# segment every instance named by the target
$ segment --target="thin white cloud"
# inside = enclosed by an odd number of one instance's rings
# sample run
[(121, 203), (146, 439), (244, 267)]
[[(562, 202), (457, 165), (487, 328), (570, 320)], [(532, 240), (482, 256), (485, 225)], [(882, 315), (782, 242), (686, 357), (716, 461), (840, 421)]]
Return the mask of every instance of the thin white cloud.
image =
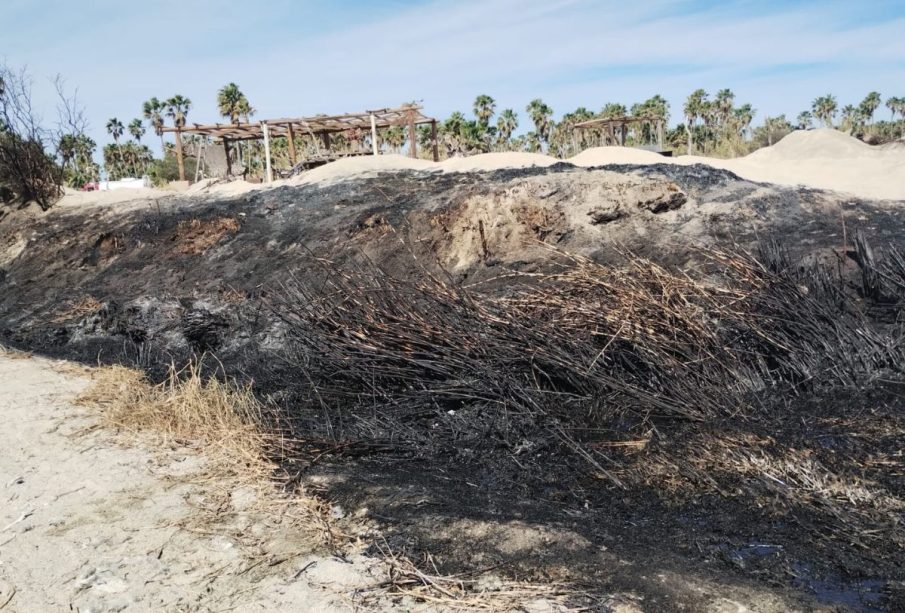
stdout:
[[(891, 95), (905, 95), (888, 89), (904, 82), (905, 16), (848, 28), (845, 15), (867, 9), (842, 3), (777, 8), (759, 15), (728, 2), (719, 10), (687, 12), (688, 2), (665, 0), (632, 3), (584, 0), (484, 0), (436, 1), (409, 7), (403, 1), (389, 4), (385, 14), (369, 5), (368, 20), (319, 32), (314, 22), (296, 26), (279, 18), (300, 9), (286, 0), (269, 7), (214, 0), (184, 2), (173, 0), (126, 10), (120, 2), (106, 0), (91, 11), (89, 24), (79, 23), (49, 40), (38, 32), (16, 31), (7, 59), (14, 63), (28, 63), (40, 76), (60, 72), (81, 89), (100, 143), (106, 118), (115, 115), (124, 120), (136, 115), (144, 98), (183, 93), (196, 102), (190, 120), (215, 120), (215, 91), (227, 81), (239, 82), (262, 117), (355, 110), (422, 98), (428, 111), (441, 117), (455, 109), (468, 110), (476, 93), (490, 93), (504, 106), (522, 110), (529, 99), (541, 96), (561, 112), (581, 105), (596, 109), (609, 99), (630, 103), (660, 92), (672, 102), (674, 118), (686, 94), (694, 88), (731, 87), (742, 101), (750, 101), (764, 113), (798, 112), (815, 96), (830, 90), (849, 101), (874, 88)], [(323, 3), (305, 2), (302, 8), (308, 17), (328, 8)], [(815, 66), (810, 71), (788, 71), (787, 65)], [(53, 32), (53, 13), (40, 23)]]

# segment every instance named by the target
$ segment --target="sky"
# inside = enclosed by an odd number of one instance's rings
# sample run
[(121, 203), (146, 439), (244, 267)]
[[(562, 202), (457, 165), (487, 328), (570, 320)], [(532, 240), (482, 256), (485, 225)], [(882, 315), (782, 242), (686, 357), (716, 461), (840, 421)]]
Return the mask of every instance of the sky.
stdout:
[(227, 0), (0, 0), (0, 60), (14, 67), (26, 66), (34, 78), (35, 105), (52, 121), (56, 102), (49, 78), (60, 73), (85, 106), (91, 125), (90, 134), (99, 144), (111, 140), (104, 129), (108, 118), (117, 117), (125, 124), (140, 114), (144, 99), (182, 94), (193, 101), (189, 122), (217, 122), (216, 91), (226, 83), (237, 82), (261, 118), (354, 112), (421, 100), (426, 114), (442, 119), (457, 109), (469, 114), (476, 94), (494, 96), (498, 109), (515, 108), (525, 129), (530, 121), (523, 109), (530, 100), (539, 96), (554, 109), (554, 118), (581, 106), (598, 111), (606, 102), (634, 103), (659, 93), (671, 103), (671, 124), (680, 122), (682, 103), (693, 89), (733, 89), (738, 104), (749, 102), (757, 109), (756, 124), (765, 116), (784, 113), (793, 118), (819, 95), (834, 93), (841, 105), (859, 102), (871, 89), (887, 96), (905, 96), (905, 0), (642, 0), (633, 2), (600, 0), (260, 0), (254, 2)]

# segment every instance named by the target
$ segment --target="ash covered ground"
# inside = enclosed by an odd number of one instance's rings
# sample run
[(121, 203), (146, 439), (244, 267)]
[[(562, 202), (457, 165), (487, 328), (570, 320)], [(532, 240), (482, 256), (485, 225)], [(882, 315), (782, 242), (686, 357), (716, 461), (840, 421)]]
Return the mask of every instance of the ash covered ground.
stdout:
[(904, 605), (905, 501), (903, 331), (905, 202), (863, 200), (829, 192), (754, 183), (706, 166), (615, 166), (581, 170), (562, 163), (551, 168), (451, 174), (400, 172), (320, 186), (283, 187), (226, 199), (174, 197), (132, 206), (96, 207), (0, 220), (0, 343), (95, 364), (121, 361), (162, 377), (167, 367), (204, 355), (211, 374), (253, 382), (256, 392), (276, 406), (302, 445), (285, 469), (341, 506), (349, 519), (380, 526), (390, 547), (453, 574), (491, 567), (520, 578), (564, 582), (611, 605), (604, 595), (621, 594), (645, 610), (696, 610), (726, 600), (757, 610), (809, 609), (882, 610)]

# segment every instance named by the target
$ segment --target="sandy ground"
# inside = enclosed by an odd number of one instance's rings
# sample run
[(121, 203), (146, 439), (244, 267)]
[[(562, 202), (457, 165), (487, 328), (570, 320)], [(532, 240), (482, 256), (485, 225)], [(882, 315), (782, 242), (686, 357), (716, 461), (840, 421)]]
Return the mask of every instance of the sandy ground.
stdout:
[[(193, 452), (177, 449), (162, 453), (117, 444), (109, 431), (98, 429), (92, 411), (75, 406), (70, 399), (88, 385), (88, 379), (73, 367), (43, 359), (18, 357), (0, 350), (0, 412), (5, 426), (0, 430), (0, 583), (0, 609), (3, 613), (49, 611), (105, 612), (110, 611), (347, 611), (353, 609), (353, 590), (376, 583), (376, 564), (360, 556), (344, 560), (311, 553), (312, 548), (279, 533), (272, 519), (238, 511), (229, 524), (198, 527), (187, 521), (206, 494), (192, 479), (201, 462)], [(234, 511), (247, 507), (248, 499), (242, 492), (232, 492)]]

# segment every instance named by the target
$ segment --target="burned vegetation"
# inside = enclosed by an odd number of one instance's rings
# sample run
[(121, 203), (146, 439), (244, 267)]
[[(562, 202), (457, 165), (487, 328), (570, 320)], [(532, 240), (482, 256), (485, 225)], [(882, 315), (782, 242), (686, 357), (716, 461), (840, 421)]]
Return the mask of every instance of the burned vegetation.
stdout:
[(903, 603), (905, 468), (901, 446), (905, 429), (905, 252), (901, 203), (870, 203), (825, 193), (752, 184), (722, 170), (675, 166), (581, 170), (571, 168), (437, 176), (401, 173), (325, 187), (281, 188), (225, 202), (197, 201), (111, 215), (57, 217), (27, 229), (43, 237), (0, 266), (0, 324), (5, 342), (68, 357), (134, 363), (154, 374), (208, 352), (277, 411), (274, 426), (294, 443), (279, 461), (294, 482), (314, 487), (382, 527), (390, 547), (452, 574), (492, 566), (516, 577), (568, 582), (587, 595), (630, 591), (652, 609), (700, 606), (702, 596), (688, 585), (768, 593), (791, 606), (881, 609)]

